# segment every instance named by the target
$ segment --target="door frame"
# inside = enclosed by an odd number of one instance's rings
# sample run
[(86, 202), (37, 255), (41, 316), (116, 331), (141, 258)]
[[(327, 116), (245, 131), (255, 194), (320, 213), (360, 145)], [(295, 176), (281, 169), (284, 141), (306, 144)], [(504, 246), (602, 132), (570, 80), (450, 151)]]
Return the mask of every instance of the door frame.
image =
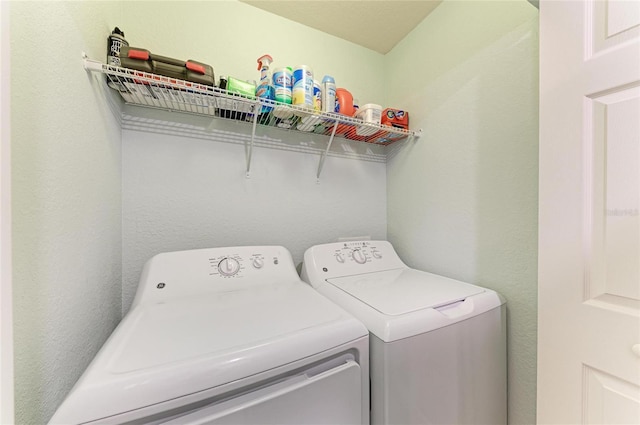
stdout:
[(0, 423), (14, 423), (14, 384), (13, 361), (12, 279), (11, 204), (11, 168), (10, 95), (10, 59), (9, 16), (10, 2), (0, 0), (0, 371)]

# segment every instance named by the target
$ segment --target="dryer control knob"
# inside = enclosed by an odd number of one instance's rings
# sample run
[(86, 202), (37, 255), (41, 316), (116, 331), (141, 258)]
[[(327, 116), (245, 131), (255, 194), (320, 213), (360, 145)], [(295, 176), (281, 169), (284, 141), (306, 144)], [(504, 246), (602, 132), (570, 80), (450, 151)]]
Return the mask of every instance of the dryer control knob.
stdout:
[(372, 253), (373, 257), (377, 258), (375, 259), (380, 259), (382, 258), (382, 254), (381, 253), (377, 251), (373, 251)]
[(337, 253), (339, 254), (336, 254), (336, 260), (341, 263), (344, 263), (345, 261), (344, 257), (341, 253)]
[(352, 251), (352, 257), (356, 262), (360, 264), (364, 264), (366, 261), (366, 257), (362, 251), (358, 249)]
[(252, 264), (254, 268), (259, 269), (263, 267), (264, 263), (263, 259), (258, 257), (255, 257), (252, 262)]
[(222, 259), (218, 265), (218, 269), (221, 275), (226, 276), (233, 276), (239, 271), (240, 265), (237, 259), (227, 257), (227, 258)]

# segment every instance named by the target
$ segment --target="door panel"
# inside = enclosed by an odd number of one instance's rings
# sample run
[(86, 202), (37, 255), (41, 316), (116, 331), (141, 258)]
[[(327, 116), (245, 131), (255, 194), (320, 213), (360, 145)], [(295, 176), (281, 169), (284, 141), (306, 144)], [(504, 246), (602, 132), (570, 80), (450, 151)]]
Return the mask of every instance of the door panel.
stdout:
[(605, 50), (619, 46), (623, 44), (627, 41), (633, 42), (640, 35), (640, 9), (631, 4), (634, 0), (600, 0), (596, 1), (587, 2), (585, 11), (586, 15), (587, 45), (588, 58), (595, 54), (601, 53)]
[(638, 396), (640, 390), (638, 386), (612, 375), (585, 366), (584, 370), (585, 394), (585, 424), (632, 424), (637, 425), (636, 418), (640, 417), (640, 400)]
[(586, 116), (585, 176), (586, 193), (584, 210), (585, 216), (587, 245), (590, 250), (587, 254), (587, 264), (592, 264), (591, 273), (586, 275), (585, 286), (585, 301), (594, 299), (630, 309), (632, 314), (640, 314), (640, 215), (640, 87), (632, 87), (589, 98), (587, 108), (593, 111)]

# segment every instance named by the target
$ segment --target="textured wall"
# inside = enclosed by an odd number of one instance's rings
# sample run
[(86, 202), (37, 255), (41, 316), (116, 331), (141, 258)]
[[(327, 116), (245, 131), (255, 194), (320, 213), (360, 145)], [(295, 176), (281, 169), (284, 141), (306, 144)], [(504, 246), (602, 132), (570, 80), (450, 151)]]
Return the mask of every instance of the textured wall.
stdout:
[(383, 103), (384, 83), (383, 74), (384, 56), (378, 53), (235, 0), (203, 1), (127, 2), (126, 9), (121, 25), (131, 46), (143, 47), (162, 55), (185, 59), (189, 58), (211, 64), (217, 77), (223, 75), (249, 80), (259, 80), (260, 74), (257, 70), (257, 58), (265, 54), (270, 54), (274, 60), (272, 68), (304, 64), (313, 68), (315, 79), (320, 80), (326, 74), (334, 76), (337, 86), (349, 89), (362, 103)]
[(120, 6), (116, 3), (11, 2), (11, 97), (13, 228), (13, 284), (14, 298), (16, 422), (20, 424), (40, 424), (46, 422), (88, 364), (121, 317), (121, 161), (119, 125), (108, 107), (99, 84), (82, 69), (81, 51), (101, 59), (105, 54), (106, 36), (113, 25)]
[[(246, 180), (243, 170), (245, 159), (244, 146), (180, 137), (171, 137), (124, 130), (123, 136), (123, 312), (127, 311), (133, 298), (144, 262), (157, 252), (213, 246), (272, 244), (284, 245), (291, 251), (296, 262), (300, 262), (305, 249), (314, 244), (334, 241), (338, 236), (370, 235), (377, 238), (386, 238), (386, 169), (384, 164), (329, 157), (318, 185), (315, 176), (319, 155), (258, 148), (254, 151), (251, 178)], [(326, 73), (334, 76), (338, 86), (346, 86), (364, 102), (383, 102), (383, 55), (239, 2), (218, 2), (163, 2), (150, 9), (144, 2), (128, 3), (123, 28), (131, 45), (145, 47), (162, 54), (212, 63), (217, 75), (230, 75), (246, 79), (259, 79), (256, 59), (264, 53), (272, 54), (276, 66), (307, 64), (321, 77)], [(308, 142), (306, 134), (277, 132), (272, 135), (294, 145)], [(177, 21), (181, 23), (181, 38), (168, 30)], [(232, 130), (246, 133), (250, 127), (245, 126)], [(145, 20), (133, 19), (141, 14), (146, 16)], [(349, 151), (350, 145), (336, 146)]]
[(143, 265), (152, 255), (166, 251), (221, 246), (248, 245), (283, 245), (291, 251), (296, 263), (301, 262), (304, 251), (312, 245), (332, 241), (341, 236), (369, 235), (383, 240), (386, 236), (386, 172), (384, 163), (360, 161), (345, 158), (327, 157), (319, 185), (315, 174), (318, 164), (318, 155), (254, 147), (250, 179), (245, 178), (245, 150), (243, 145), (181, 137), (159, 135), (125, 130), (123, 136), (123, 304), (125, 312), (133, 299)]
[(410, 110), (412, 126), (425, 128), (425, 135), (416, 142), (394, 147), (394, 158), (388, 162), (388, 236), (403, 258), (412, 266), (495, 289), (507, 298), (509, 334), (509, 424), (535, 424), (536, 360), (538, 94), (538, 11), (525, 0), (516, 2), (475, 1), (471, 2), (445, 1), (386, 57), (389, 102)]

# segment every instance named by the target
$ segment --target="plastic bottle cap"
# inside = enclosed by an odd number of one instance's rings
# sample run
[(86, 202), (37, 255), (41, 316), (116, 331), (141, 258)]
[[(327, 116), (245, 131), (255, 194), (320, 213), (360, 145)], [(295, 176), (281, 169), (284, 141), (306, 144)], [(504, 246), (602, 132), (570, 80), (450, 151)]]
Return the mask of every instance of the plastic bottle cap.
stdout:
[(270, 55), (266, 54), (257, 59), (258, 64), (258, 68), (256, 69), (261, 70), (264, 65), (267, 69), (273, 61), (273, 59)]
[(333, 77), (328, 75), (325, 75), (322, 80), (322, 83), (326, 83), (327, 82), (331, 83), (335, 83), (335, 81)]

